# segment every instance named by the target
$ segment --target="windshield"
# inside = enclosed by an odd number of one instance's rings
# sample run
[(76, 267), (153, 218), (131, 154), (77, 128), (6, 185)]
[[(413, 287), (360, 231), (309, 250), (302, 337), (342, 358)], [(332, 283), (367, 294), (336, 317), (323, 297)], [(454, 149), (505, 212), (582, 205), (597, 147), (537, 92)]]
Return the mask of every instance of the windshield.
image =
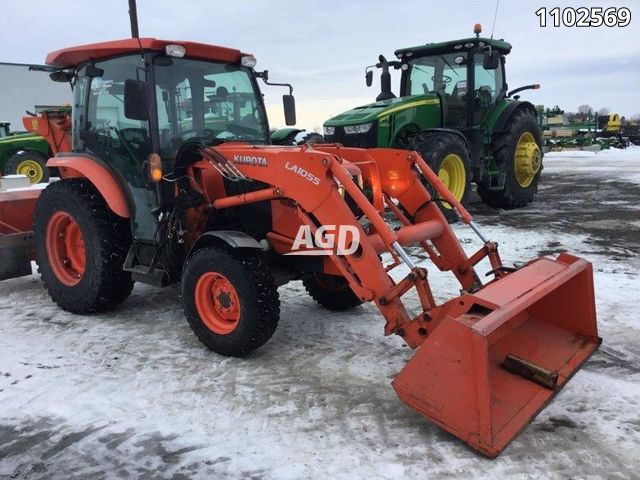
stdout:
[(410, 62), (411, 68), (411, 73), (408, 78), (409, 85), (406, 91), (413, 95), (433, 93), (440, 92), (441, 93), (461, 95), (466, 93), (467, 84), (466, 61), (466, 53), (455, 53), (422, 57), (414, 59)]
[(184, 141), (194, 139), (210, 142), (232, 140), (262, 143), (267, 143), (267, 124), (261, 102), (260, 93), (255, 86), (249, 69), (241, 66), (197, 60), (160, 57), (155, 63), (156, 95), (160, 145), (161, 154), (172, 156)]

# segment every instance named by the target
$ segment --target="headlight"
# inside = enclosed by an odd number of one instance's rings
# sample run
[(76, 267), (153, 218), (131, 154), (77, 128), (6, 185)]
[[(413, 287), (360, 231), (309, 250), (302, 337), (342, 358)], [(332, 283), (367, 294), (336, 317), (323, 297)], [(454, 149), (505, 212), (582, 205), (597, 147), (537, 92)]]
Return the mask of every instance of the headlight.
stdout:
[(360, 134), (368, 132), (371, 128), (373, 124), (373, 122), (369, 122), (369, 123), (357, 125), (345, 126), (344, 129), (346, 134)]
[(335, 127), (327, 126), (325, 126), (324, 129), (324, 134), (327, 135), (333, 135), (335, 132)]

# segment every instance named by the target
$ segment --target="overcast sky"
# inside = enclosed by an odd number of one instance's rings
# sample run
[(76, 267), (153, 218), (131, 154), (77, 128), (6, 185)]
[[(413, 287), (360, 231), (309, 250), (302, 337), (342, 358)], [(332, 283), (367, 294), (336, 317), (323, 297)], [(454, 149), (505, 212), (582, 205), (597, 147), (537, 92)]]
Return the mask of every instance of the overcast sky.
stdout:
[[(256, 55), (259, 69), (269, 69), (271, 81), (287, 81), (293, 83), (298, 109), (298, 125), (308, 128), (319, 127), (326, 118), (358, 105), (372, 101), (378, 92), (377, 80), (369, 90), (364, 84), (364, 67), (374, 62), (381, 52), (391, 58), (396, 48), (471, 36), (474, 23), (481, 22), (486, 36), (490, 34), (496, 0), (457, 0), (447, 2), (419, 0), (326, 0), (322, 1), (286, 0), (241, 1), (169, 0), (137, 0), (141, 35), (161, 38), (191, 40), (234, 47)], [(607, 107), (623, 115), (640, 113), (640, 0), (562, 2), (557, 0), (549, 4), (539, 0), (502, 0), (495, 27), (495, 37), (507, 40), (515, 46), (507, 61), (507, 79), (511, 88), (530, 83), (541, 83), (541, 90), (524, 92), (523, 97), (537, 104), (556, 105), (572, 111), (585, 102), (597, 109)], [(47, 52), (68, 46), (128, 37), (130, 33), (126, 0), (3, 0), (0, 18), (1, 61), (42, 63)], [(540, 28), (535, 11), (540, 7), (565, 6), (626, 6), (632, 10), (631, 24), (623, 28)], [(281, 88), (264, 87), (273, 126), (282, 125)], [(397, 75), (394, 79), (394, 92), (398, 90)]]

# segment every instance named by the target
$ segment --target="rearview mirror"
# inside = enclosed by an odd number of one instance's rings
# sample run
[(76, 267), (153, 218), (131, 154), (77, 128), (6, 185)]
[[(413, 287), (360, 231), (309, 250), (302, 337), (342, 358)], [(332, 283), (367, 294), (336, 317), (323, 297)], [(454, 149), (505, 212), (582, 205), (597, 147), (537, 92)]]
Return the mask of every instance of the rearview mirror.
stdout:
[(483, 68), (486, 70), (493, 70), (497, 69), (500, 65), (500, 57), (498, 53), (494, 50), (488, 50), (484, 53), (483, 64)]
[(149, 109), (147, 91), (147, 86), (146, 82), (133, 79), (126, 79), (124, 86), (124, 110), (125, 118), (144, 121), (149, 119)]
[(287, 126), (296, 125), (296, 118), (295, 99), (293, 95), (283, 95), (283, 104), (284, 108), (285, 122)]
[(369, 87), (373, 86), (372, 85), (373, 77), (373, 72), (372, 70), (368, 70), (365, 75), (366, 82), (366, 86)]

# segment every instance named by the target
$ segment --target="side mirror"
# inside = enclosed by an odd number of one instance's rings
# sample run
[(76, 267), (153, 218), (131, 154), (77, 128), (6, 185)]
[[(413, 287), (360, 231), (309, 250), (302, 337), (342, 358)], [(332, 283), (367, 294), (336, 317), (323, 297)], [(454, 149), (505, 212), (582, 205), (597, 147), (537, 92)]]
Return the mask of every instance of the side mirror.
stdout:
[(71, 73), (62, 71), (55, 71), (50, 73), (50, 79), (55, 82), (66, 83), (72, 82), (73, 76)]
[(285, 122), (287, 126), (296, 125), (296, 117), (295, 100), (294, 96), (289, 94), (290, 95), (283, 95), (283, 104), (284, 108)]
[(372, 70), (368, 70), (365, 75), (366, 82), (366, 86), (369, 87), (373, 86), (372, 85), (373, 79), (373, 72)]
[(500, 65), (500, 57), (498, 53), (494, 50), (488, 50), (484, 52), (483, 63), (483, 68), (486, 70), (496, 70)]
[(147, 87), (146, 82), (133, 79), (126, 79), (124, 86), (124, 113), (126, 118), (141, 121), (149, 120), (149, 111)]

